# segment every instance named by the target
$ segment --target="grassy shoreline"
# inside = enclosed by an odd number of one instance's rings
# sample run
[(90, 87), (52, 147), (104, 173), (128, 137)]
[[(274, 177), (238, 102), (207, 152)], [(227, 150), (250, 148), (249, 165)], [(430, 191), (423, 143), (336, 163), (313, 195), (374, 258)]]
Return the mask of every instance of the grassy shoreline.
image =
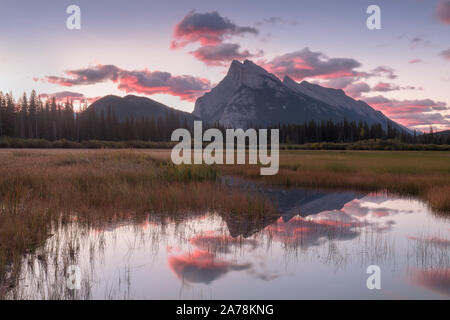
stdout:
[[(101, 149), (172, 149), (178, 142), (152, 141), (143, 141), (139, 140), (121, 141), (89, 140), (79, 142), (64, 139), (53, 141), (42, 139), (26, 139), (6, 137), (0, 137), (0, 149)], [(309, 143), (301, 144), (280, 144), (280, 150), (385, 150), (408, 151), (450, 151), (450, 145), (446, 144), (411, 144), (403, 143), (395, 139), (372, 139), (370, 140), (363, 140), (356, 142), (343, 142), (339, 143), (331, 142)], [(204, 148), (208, 143), (203, 144)]]

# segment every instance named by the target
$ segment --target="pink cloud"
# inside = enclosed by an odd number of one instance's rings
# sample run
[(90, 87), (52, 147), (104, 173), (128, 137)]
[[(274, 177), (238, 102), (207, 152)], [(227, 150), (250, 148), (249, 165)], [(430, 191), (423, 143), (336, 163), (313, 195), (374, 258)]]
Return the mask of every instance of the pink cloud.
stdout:
[(414, 100), (403, 100), (389, 99), (383, 96), (379, 95), (377, 96), (364, 98), (363, 100), (377, 110), (381, 111), (392, 119), (406, 126), (415, 127), (420, 127), (434, 125), (438, 125), (445, 128), (450, 126), (450, 122), (448, 118), (439, 112), (449, 110), (449, 109), (445, 102), (434, 101), (430, 99)]
[(354, 98), (358, 98), (360, 97), (362, 93), (370, 92), (370, 87), (367, 83), (363, 82), (359, 82), (357, 83), (353, 83), (345, 87), (345, 90), (346, 94)]
[(132, 71), (121, 69), (113, 65), (98, 65), (94, 67), (65, 71), (67, 77), (47, 76), (41, 80), (46, 82), (68, 87), (79, 85), (91, 85), (103, 82), (110, 81), (117, 83), (118, 89), (130, 93), (136, 93), (149, 95), (158, 94), (167, 94), (180, 97), (183, 100), (193, 101), (209, 89), (211, 85), (209, 80), (188, 75), (174, 76), (167, 72), (143, 70), (132, 70)]
[(425, 238), (421, 238), (412, 236), (408, 236), (408, 239), (417, 241), (421, 241), (435, 245), (440, 246), (445, 246), (443, 247), (450, 246), (450, 239), (443, 238), (438, 236), (434, 236)]
[(395, 85), (391, 83), (380, 82), (374, 86), (373, 90), (376, 91), (391, 91), (398, 90), (401, 88), (397, 85)]
[(249, 246), (254, 249), (258, 244), (257, 240), (253, 239), (248, 239), (237, 237), (234, 238), (228, 235), (218, 234), (211, 232), (205, 232), (207, 233), (202, 233), (195, 236), (190, 239), (190, 243), (199, 249), (216, 252), (229, 253), (231, 247), (235, 246), (240, 247), (245, 245)]
[(188, 253), (177, 256), (171, 256), (168, 260), (169, 267), (179, 279), (193, 283), (203, 283), (208, 284), (221, 277), (231, 271), (237, 271), (249, 269), (252, 264), (236, 264), (216, 258), (212, 253), (202, 250), (195, 250), (191, 253)]
[(281, 217), (275, 223), (268, 226), (263, 230), (274, 240), (289, 245), (304, 247), (315, 246), (326, 238), (343, 239), (351, 239), (359, 235), (353, 228), (360, 227), (364, 224), (342, 212), (330, 211), (325, 211), (316, 215), (305, 218), (297, 216), (285, 223)]
[(440, 53), (439, 55), (445, 59), (450, 61), (450, 48), (441, 52)]
[(354, 70), (362, 65), (359, 62), (350, 58), (330, 58), (320, 52), (313, 52), (307, 47), (301, 50), (275, 57), (275, 58), (269, 61), (261, 61), (262, 66), (268, 70), (281, 78), (287, 75), (297, 81), (303, 80), (305, 78), (310, 78), (331, 79), (359, 75), (359, 71)]
[(435, 12), (436, 17), (438, 20), (440, 22), (444, 24), (450, 24), (450, 0), (439, 0), (439, 2)]

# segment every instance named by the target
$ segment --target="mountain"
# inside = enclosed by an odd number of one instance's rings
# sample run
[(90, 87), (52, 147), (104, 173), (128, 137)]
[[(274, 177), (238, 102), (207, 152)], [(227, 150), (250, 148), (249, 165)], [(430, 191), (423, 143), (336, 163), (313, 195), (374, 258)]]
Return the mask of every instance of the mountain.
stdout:
[(300, 124), (310, 121), (330, 120), (337, 122), (347, 119), (349, 121), (362, 121), (371, 124), (380, 123), (385, 130), (390, 121), (393, 126), (400, 130), (409, 130), (387, 118), (382, 112), (375, 110), (364, 102), (355, 100), (348, 96), (341, 90), (332, 89), (309, 83), (305, 81), (298, 83), (286, 76), (282, 81), (278, 78), (261, 67), (248, 60), (241, 63), (235, 60), (231, 64), (227, 74), (217, 86), (196, 100), (193, 114), (208, 123), (219, 123), (227, 127), (248, 127), (252, 125), (268, 126), (278, 124), (287, 124), (291, 123)]
[(106, 117), (109, 107), (119, 121), (123, 121), (132, 116), (135, 118), (141, 118), (145, 117), (157, 119), (160, 117), (164, 118), (169, 114), (174, 114), (181, 120), (193, 121), (196, 117), (189, 113), (172, 108), (149, 98), (130, 95), (123, 97), (112, 95), (108, 95), (91, 104), (86, 111), (88, 112), (94, 109), (99, 115), (102, 111)]
[(450, 130), (443, 130), (445, 131), (440, 131), (434, 132), (435, 135), (442, 136), (450, 136)]

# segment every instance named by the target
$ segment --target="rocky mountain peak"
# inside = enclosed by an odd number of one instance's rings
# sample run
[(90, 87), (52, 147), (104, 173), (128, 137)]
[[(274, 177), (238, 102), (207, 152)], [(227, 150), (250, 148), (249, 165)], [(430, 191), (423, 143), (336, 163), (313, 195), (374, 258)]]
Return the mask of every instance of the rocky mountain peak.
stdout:
[(233, 60), (228, 71), (227, 76), (235, 82), (241, 83), (251, 87), (260, 86), (264, 78), (269, 78), (276, 82), (281, 83), (281, 82), (278, 78), (253, 62), (249, 60), (246, 60), (242, 63), (236, 60)]
[(382, 114), (363, 102), (357, 101), (346, 95), (343, 91), (324, 87), (305, 81), (299, 83), (288, 76), (283, 77), (283, 82), (276, 76), (249, 60), (241, 61), (233, 60), (226, 76), (217, 86), (203, 96), (197, 99), (193, 114), (209, 123), (219, 123), (225, 126), (237, 128), (255, 124), (263, 126), (269, 126), (274, 124), (303, 123), (310, 121), (328, 121), (363, 121), (370, 124), (379, 123), (385, 128), (388, 119)]

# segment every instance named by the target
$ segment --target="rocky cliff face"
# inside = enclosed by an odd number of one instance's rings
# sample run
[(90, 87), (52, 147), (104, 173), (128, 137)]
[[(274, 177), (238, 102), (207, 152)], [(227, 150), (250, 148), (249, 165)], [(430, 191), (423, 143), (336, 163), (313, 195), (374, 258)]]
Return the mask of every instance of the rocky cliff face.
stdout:
[[(272, 74), (247, 59), (243, 63), (233, 61), (224, 79), (214, 88), (196, 101), (194, 115), (209, 123), (219, 123), (227, 127), (244, 128), (255, 125), (264, 126), (293, 123), (300, 124), (311, 120), (318, 121), (324, 120), (341, 121), (345, 119), (349, 121), (363, 121), (370, 124), (379, 122), (385, 129), (389, 120), (380, 112), (375, 110), (364, 102), (355, 100), (348, 96), (341, 90), (330, 89), (306, 82), (298, 83), (286, 76), (282, 81)], [(398, 128), (404, 130), (405, 128), (393, 122)]]

